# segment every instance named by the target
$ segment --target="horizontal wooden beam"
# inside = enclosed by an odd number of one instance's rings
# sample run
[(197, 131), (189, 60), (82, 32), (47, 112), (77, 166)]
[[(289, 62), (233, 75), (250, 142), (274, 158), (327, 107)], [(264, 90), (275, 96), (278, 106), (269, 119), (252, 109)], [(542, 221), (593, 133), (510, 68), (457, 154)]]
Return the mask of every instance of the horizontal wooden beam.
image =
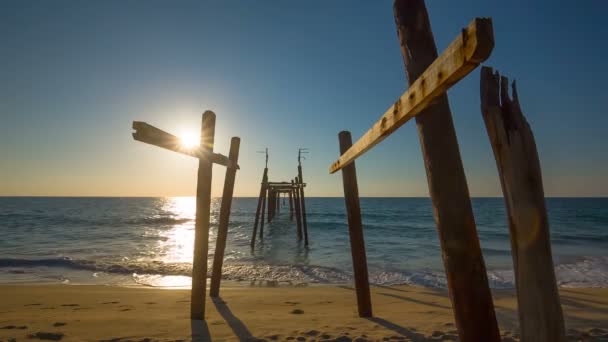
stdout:
[(233, 165), (234, 163), (227, 157), (221, 154), (207, 152), (199, 147), (189, 148), (184, 147), (180, 138), (155, 127), (144, 122), (134, 121), (132, 127), (135, 131), (132, 135), (135, 140), (139, 141), (193, 157), (198, 158), (210, 158), (212, 162), (230, 168), (240, 169), (239, 165)]
[(345, 152), (329, 168), (329, 173), (334, 173), (352, 162), (358, 157), (373, 147), (423, 110), (437, 97), (445, 93), (449, 88), (467, 75), (488, 58), (494, 46), (493, 32), (491, 18), (475, 18), (448, 47), (422, 74), (411, 86), (358, 141)]

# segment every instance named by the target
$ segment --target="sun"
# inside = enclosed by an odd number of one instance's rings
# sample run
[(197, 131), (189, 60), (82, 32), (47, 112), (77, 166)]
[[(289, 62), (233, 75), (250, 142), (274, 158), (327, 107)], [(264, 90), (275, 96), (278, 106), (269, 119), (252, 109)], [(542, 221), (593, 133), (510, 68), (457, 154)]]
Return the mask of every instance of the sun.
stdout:
[(181, 146), (187, 149), (191, 149), (198, 146), (199, 144), (198, 138), (193, 134), (189, 133), (184, 133), (180, 135), (180, 140)]

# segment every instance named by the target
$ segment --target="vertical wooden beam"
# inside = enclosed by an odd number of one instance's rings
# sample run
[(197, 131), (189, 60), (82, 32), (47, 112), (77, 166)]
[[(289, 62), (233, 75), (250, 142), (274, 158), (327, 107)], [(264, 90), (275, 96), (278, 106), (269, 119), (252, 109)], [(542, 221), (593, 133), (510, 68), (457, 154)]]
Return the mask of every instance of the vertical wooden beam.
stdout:
[(268, 202), (267, 208), (268, 212), (267, 214), (268, 218), (267, 219), (268, 221), (266, 222), (270, 223), (272, 219), (272, 212), (274, 208), (273, 201), (273, 193), (272, 188), (269, 187), (268, 190), (267, 194)]
[[(459, 336), (462, 342), (478, 341), (495, 342), (501, 341), (486, 273), (486, 269), (477, 234), (468, 188), (456, 137), (447, 95), (440, 96), (416, 117), (416, 121), (423, 154), (434, 215), (439, 237), (450, 297), (452, 304)], [(400, 45), (409, 84), (412, 85), (424, 71), (438, 56), (426, 8), (423, 0), (394, 0), (394, 13)]]
[(264, 186), (262, 203), (261, 214), (260, 228), (259, 237), (261, 239), (263, 239), (264, 223), (265, 222), (264, 217), (266, 210), (267, 192), (267, 187), (266, 185)]
[[(294, 189), (294, 204), (296, 217), (297, 231), (297, 236), (298, 240), (302, 240), (302, 229), (301, 216), (299, 198), (299, 189), (295, 188)], [(297, 176), (294, 183), (294, 180), (290, 181), (292, 182), (292, 186), (297, 184)]]
[(294, 212), (293, 205), (293, 190), (290, 190), (288, 194), (289, 196), (289, 203), (290, 217), (290, 221), (293, 221), (293, 216)]
[[(343, 187), (347, 213), (352, 260), (353, 264), (354, 278), (357, 299), (358, 311), (360, 317), (372, 317), (372, 311), (367, 264), (359, 198), (355, 161), (342, 168)], [(342, 154), (352, 146), (352, 141), (350, 132), (346, 131), (339, 132), (340, 153)]]
[[(308, 235), (307, 222), (306, 211), (305, 200), (304, 187), (305, 186), (301, 185), (300, 190), (301, 213), (302, 215), (303, 230), (304, 234), (305, 246), (308, 246)], [(302, 173), (302, 169), (301, 165), (298, 165), (298, 177), (300, 184), (304, 183)]]
[[(210, 287), (210, 297), (219, 297), (219, 292), (222, 273), (223, 260), (226, 244), (229, 220), (233, 195), (236, 172), (236, 168), (226, 167), (225, 179), (219, 215), (219, 219), (216, 242), (216, 246), (214, 254), (212, 273)], [(238, 160), (240, 140), (237, 136), (231, 139), (230, 149), (228, 158), (234, 165), (238, 165)]]
[(553, 341), (566, 341), (563, 317), (553, 264), (550, 240), (549, 226), (545, 204), (540, 163), (533, 133), (520, 108), (515, 82), (513, 86), (513, 100), (508, 97), (508, 79), (492, 72), (492, 68), (483, 67), (481, 73), (481, 109), (495, 158), (507, 209), (517, 293), (519, 317), (522, 341), (548, 342)]
[(280, 192), (277, 191), (276, 196), (276, 212), (279, 213), (280, 213), (280, 201), (281, 197), (280, 196)]
[(260, 186), (260, 192), (258, 200), (255, 218), (252, 237), (251, 242), (252, 249), (255, 245), (255, 239), (257, 232), (258, 223), (259, 223), (260, 212), (262, 209), (262, 226), (263, 224), (263, 212), (264, 208), (262, 208), (262, 201), (264, 196), (265, 190), (265, 184), (267, 181), (267, 176), (268, 168), (264, 168), (263, 176), (261, 185)]
[[(192, 276), (191, 305), (191, 319), (198, 320), (204, 320), (206, 296), (207, 263), (209, 230), (211, 195), (212, 169), (212, 161), (207, 158), (200, 158), (199, 162), (197, 186), (196, 211), (195, 231)], [(212, 111), (207, 111), (203, 114), (202, 121), (201, 149), (209, 153), (213, 153), (215, 126), (215, 115)]]

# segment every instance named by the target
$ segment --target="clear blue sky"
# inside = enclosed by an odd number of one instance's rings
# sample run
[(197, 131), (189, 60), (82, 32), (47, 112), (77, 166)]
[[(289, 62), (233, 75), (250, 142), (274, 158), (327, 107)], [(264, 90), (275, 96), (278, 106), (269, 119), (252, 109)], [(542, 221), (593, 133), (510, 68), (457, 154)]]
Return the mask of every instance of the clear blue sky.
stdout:
[[(242, 138), (236, 196), (257, 196), (264, 158), (255, 151), (270, 148), (270, 175), (275, 181), (295, 177), (297, 147), (310, 147), (311, 153), (303, 165), (311, 196), (342, 196), (340, 175), (328, 175), (327, 168), (338, 155), (337, 132), (349, 129), (356, 140), (407, 88), (392, 12), (392, 1), (55, 1), (1, 0), (0, 11), (0, 195), (88, 195), (115, 196), (194, 195), (197, 161), (131, 140), (131, 121), (142, 120), (171, 132), (198, 131), (202, 112), (208, 108), (217, 112), (216, 151), (226, 154), (231, 135)], [(496, 46), (487, 64), (518, 81), (521, 103), (536, 136), (542, 164), (546, 193), (550, 196), (608, 196), (608, 104), (605, 93), (608, 26), (604, 23), (608, 2), (600, 0), (567, 1), (470, 1), (427, 1), (437, 46), (441, 52), (476, 15), (493, 17)], [(415, 125), (412, 121), (357, 161), (361, 196), (428, 196), (427, 184)], [(448, 92), (471, 194), (475, 196), (499, 196), (500, 190), (495, 164), (479, 109), (479, 73), (478, 69)], [(214, 195), (220, 195), (224, 170), (214, 166)]]

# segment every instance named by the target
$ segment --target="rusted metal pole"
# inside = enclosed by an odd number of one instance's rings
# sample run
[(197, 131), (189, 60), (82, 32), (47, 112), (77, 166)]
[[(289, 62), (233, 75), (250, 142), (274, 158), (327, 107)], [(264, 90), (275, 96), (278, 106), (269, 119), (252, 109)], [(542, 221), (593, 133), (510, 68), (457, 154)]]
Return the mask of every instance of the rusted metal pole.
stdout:
[(304, 184), (302, 173), (302, 169), (301, 165), (298, 165), (298, 176), (299, 180), (302, 185), (300, 189), (300, 193), (301, 203), (303, 230), (304, 232), (305, 246), (308, 246), (308, 235), (307, 218), (306, 214), (305, 197), (304, 189), (303, 182)]
[(513, 100), (508, 97), (508, 79), (492, 72), (492, 68), (483, 67), (481, 73), (481, 109), (496, 161), (507, 210), (518, 302), (519, 317), (522, 341), (555, 342), (566, 341), (564, 322), (556, 280), (551, 249), (549, 226), (544, 196), (541, 168), (535, 141), (532, 131), (520, 108), (515, 83), (513, 83)]
[(254, 224), (252, 237), (251, 242), (252, 249), (255, 245), (255, 238), (257, 233), (257, 229), (259, 221), (260, 215), (260, 211), (262, 211), (262, 226), (264, 220), (263, 216), (263, 212), (264, 208), (262, 207), (262, 203), (265, 191), (265, 185), (267, 181), (267, 178), (268, 168), (264, 168), (262, 183), (260, 186), (260, 192), (257, 206), (255, 219)]
[[(367, 264), (359, 198), (355, 162), (353, 162), (342, 169), (343, 187), (347, 213), (352, 260), (353, 264), (354, 278), (357, 299), (358, 311), (360, 317), (372, 317), (372, 310), (369, 283)], [(348, 150), (352, 145), (352, 139), (349, 131), (341, 131), (339, 135), (340, 154)]]
[[(301, 216), (299, 198), (299, 189), (296, 187), (294, 190), (294, 204), (296, 217), (297, 231), (297, 236), (298, 240), (302, 240), (302, 229)], [(292, 180), (292, 185), (297, 185), (297, 176), (294, 183), (294, 180)]]
[[(447, 95), (443, 95), (436, 98), (435, 102), (421, 112), (416, 119), (433, 207), (434, 216), (441, 246), (448, 287), (460, 340), (464, 342), (478, 341), (495, 342), (501, 341), (484, 262), (477, 233), (467, 184), (448, 102)], [(410, 86), (438, 56), (426, 8), (423, 0), (394, 0), (394, 13), (400, 46)]]
[[(220, 284), (222, 273), (223, 260), (226, 244), (228, 229), (230, 213), (233, 196), (236, 172), (236, 168), (227, 167), (226, 169), (224, 185), (220, 209), (215, 251), (214, 255), (212, 273), (210, 287), (210, 297), (219, 297)], [(234, 165), (238, 165), (238, 160), (240, 141), (239, 137), (233, 137), (231, 140), (229, 155), (229, 159)]]
[[(192, 276), (191, 305), (191, 319), (196, 320), (204, 320), (205, 311), (206, 293), (207, 263), (209, 230), (211, 195), (212, 169), (212, 161), (207, 158), (200, 158), (198, 172), (196, 206), (196, 213), (194, 246)], [(202, 121), (201, 148), (206, 152), (213, 153), (215, 126), (215, 115), (212, 111), (207, 111), (203, 114)]]

